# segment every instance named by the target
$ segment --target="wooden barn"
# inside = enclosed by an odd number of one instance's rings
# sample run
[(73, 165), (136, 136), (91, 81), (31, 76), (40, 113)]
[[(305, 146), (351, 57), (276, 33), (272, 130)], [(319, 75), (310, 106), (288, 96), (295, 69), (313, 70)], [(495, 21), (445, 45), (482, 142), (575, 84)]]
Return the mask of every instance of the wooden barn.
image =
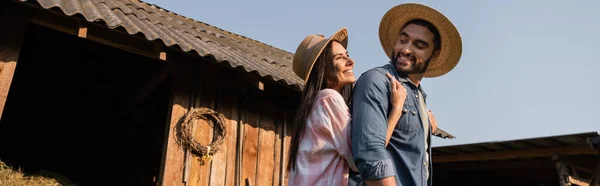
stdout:
[[(293, 72), (291, 63), (293, 54), (268, 45), (168, 11), (159, 7), (136, 0), (1, 0), (0, 5), (0, 112), (0, 160), (13, 167), (22, 169), (27, 173), (51, 172), (79, 185), (163, 185), (167, 186), (186, 185), (283, 185), (286, 179), (283, 169), (291, 132), (289, 126), (298, 103), (303, 82)], [(201, 165), (198, 158), (176, 144), (178, 122), (191, 108), (211, 108), (226, 117), (227, 134), (221, 147), (207, 164)], [(214, 139), (213, 128), (202, 120), (196, 120), (194, 135), (199, 143), (208, 144)]]
[(600, 136), (598, 132), (582, 133), (502, 141), (484, 142), (480, 143), (435, 147), (432, 150), (434, 185), (461, 186), (497, 185), (524, 186), (595, 186), (600, 185)]
[[(291, 124), (298, 105), (303, 81), (292, 72), (292, 53), (268, 45), (183, 16), (138, 0), (1, 0), (0, 5), (0, 141), (0, 161), (31, 175), (43, 175), (59, 179), (65, 185), (159, 185), (171, 186), (236, 185), (285, 185), (287, 178), (285, 172), (287, 152), (291, 135)], [(227, 135), (210, 161), (202, 165), (202, 157), (193, 155), (189, 149), (180, 144), (182, 120), (192, 109), (207, 108), (224, 115)], [(204, 120), (193, 120), (190, 134), (197, 142), (206, 145), (218, 138), (220, 133)], [(444, 138), (454, 138), (439, 128), (435, 135)]]

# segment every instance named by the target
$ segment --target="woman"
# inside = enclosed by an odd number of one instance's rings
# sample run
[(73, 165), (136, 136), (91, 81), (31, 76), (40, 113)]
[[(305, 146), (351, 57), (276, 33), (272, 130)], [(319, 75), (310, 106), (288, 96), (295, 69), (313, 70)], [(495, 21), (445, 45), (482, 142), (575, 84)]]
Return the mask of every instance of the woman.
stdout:
[[(353, 73), (354, 62), (349, 56), (346, 50), (348, 34), (347, 29), (343, 28), (329, 38), (325, 38), (321, 35), (310, 34), (301, 42), (294, 56), (293, 63), (294, 72), (305, 81), (300, 108), (294, 121), (295, 133), (292, 137), (288, 162), (288, 168), (290, 172), (288, 185), (348, 185), (348, 172), (350, 168), (357, 172), (350, 149), (350, 114), (348, 105), (353, 84), (356, 80)], [(406, 98), (406, 89), (389, 74), (392, 95), (391, 98), (393, 107), (389, 117), (386, 145), (397, 122), (402, 112), (402, 107)]]

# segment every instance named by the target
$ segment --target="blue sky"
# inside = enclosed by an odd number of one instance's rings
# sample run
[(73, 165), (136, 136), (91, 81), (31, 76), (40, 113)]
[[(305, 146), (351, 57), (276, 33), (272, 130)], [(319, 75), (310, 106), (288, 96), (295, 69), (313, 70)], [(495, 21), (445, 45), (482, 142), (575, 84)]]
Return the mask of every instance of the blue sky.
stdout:
[(239, 1), (145, 0), (163, 8), (208, 24), (260, 41), (293, 53), (305, 36), (312, 33), (319, 33), (328, 36), (342, 27), (349, 28), (349, 43), (348, 50), (355, 61), (355, 76), (371, 68), (387, 63), (387, 58), (381, 48), (377, 34), (380, 19), (387, 10), (400, 3), (415, 2), (430, 6), (447, 15), (457, 27), (463, 39), (463, 54), (459, 64), (453, 71), (442, 77), (424, 80), (422, 84), (428, 95), (428, 107), (433, 111), (440, 127), (456, 136), (456, 140), (434, 139), (433, 146), (439, 146), (537, 137), (596, 131), (600, 131), (600, 123), (595, 119), (596, 114), (600, 114), (599, 77), (594, 75), (600, 68), (600, 37), (597, 33), (600, 28), (600, 0), (561, 1), (530, 0), (490, 1), (462, 0), (446, 1), (370, 1), (314, 0), (292, 1), (269, 0)]

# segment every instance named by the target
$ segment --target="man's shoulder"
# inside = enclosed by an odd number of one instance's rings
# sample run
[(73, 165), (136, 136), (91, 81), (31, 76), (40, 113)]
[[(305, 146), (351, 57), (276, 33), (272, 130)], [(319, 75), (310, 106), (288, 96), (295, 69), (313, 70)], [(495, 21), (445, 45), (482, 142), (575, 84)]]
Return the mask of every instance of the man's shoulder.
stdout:
[(390, 63), (385, 65), (383, 65), (376, 67), (372, 68), (366, 71), (362, 74), (361, 75), (357, 81), (357, 83), (362, 81), (363, 83), (364, 81), (371, 82), (373, 81), (378, 82), (383, 82), (380, 80), (387, 80), (386, 73), (393, 73), (389, 70), (393, 70), (393, 68)]

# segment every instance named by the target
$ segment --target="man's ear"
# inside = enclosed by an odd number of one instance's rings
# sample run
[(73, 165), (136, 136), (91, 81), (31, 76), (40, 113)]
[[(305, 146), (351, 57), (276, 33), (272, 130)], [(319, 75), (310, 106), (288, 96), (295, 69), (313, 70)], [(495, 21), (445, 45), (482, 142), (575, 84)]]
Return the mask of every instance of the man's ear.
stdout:
[(437, 50), (433, 52), (430, 58), (430, 60), (434, 60), (435, 59), (439, 56), (440, 50)]

